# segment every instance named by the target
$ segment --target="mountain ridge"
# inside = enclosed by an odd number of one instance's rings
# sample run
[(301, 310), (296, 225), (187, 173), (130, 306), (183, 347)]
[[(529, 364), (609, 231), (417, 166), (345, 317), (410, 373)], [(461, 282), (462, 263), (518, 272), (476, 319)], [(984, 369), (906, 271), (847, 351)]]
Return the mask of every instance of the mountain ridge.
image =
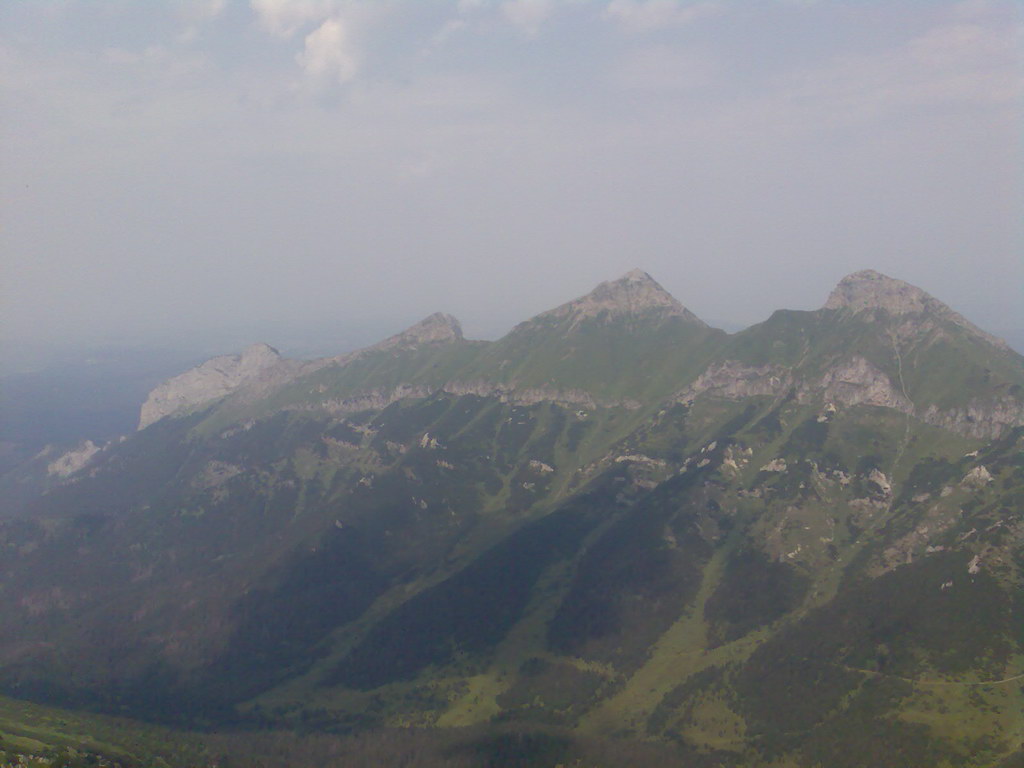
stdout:
[[(733, 335), (689, 321), (645, 273), (630, 273), (587, 300), (488, 343), (465, 340), (454, 319), (440, 314), (347, 357), (261, 366), (254, 381), (160, 419), (119, 442), (70, 456), (22, 510), (0, 507), (0, 688), (22, 695), (186, 721), (298, 724), (323, 729), (417, 724), (436, 728), (534, 722), (580, 734), (617, 732), (676, 746), (698, 765), (859, 766), (897, 758), (907, 765), (996, 765), (1022, 747), (1011, 716), (1024, 706), (1024, 694), (1009, 686), (1024, 655), (1024, 626), (1017, 622), (1024, 534), (1018, 503), (1024, 494), (1024, 358), (989, 344), (915, 294), (906, 313), (859, 303), (810, 311), (779, 310), (764, 322)], [(856, 734), (884, 732), (885, 756)]]
[[(353, 386), (320, 402), (335, 413), (438, 391), (459, 395), (495, 396), (525, 405), (546, 401), (567, 404), (639, 407), (640, 401), (674, 397), (686, 403), (705, 390), (733, 396), (778, 394), (797, 384), (802, 399), (815, 395), (849, 405), (867, 403), (897, 409), (951, 429), (992, 436), (1024, 422), (1024, 405), (997, 387), (1008, 386), (1021, 367), (1019, 355), (921, 289), (869, 269), (853, 273), (838, 282), (820, 311), (805, 313), (781, 310), (766, 321), (728, 337), (702, 323), (643, 270), (633, 269), (618, 279), (601, 283), (592, 292), (523, 321), (504, 337), (494, 342), (466, 342), (457, 319), (439, 312), (382, 341), (351, 353), (301, 363), (273, 364), (268, 375), (244, 377), (228, 388), (221, 381), (197, 398), (167, 382), (156, 390), (144, 407), (140, 425), (177, 410), (182, 412), (241, 390), (235, 400), (253, 403), (287, 387), (295, 394), (305, 379), (326, 369), (339, 370), (386, 353), (424, 352), (439, 344), (476, 345), (448, 374), (405, 381), (399, 376)], [(985, 339), (1010, 363), (1002, 368), (1004, 383), (953, 402), (934, 397), (911, 399), (901, 372), (902, 348), (947, 346), (951, 329), (962, 329), (970, 339)], [(847, 320), (836, 327), (820, 320), (819, 313), (844, 313), (872, 352), (833, 360), (827, 345), (847, 343), (836, 338), (809, 358), (808, 322), (822, 327), (813, 334), (843, 335)], [(788, 343), (805, 333), (801, 355), (769, 367), (744, 350), (776, 350), (780, 340), (771, 336), (780, 325)], [(624, 323), (620, 349), (609, 356), (620, 360), (633, 352), (634, 365), (592, 368), (616, 323)], [(173, 380), (192, 387), (192, 379), (214, 363), (210, 361)], [(668, 354), (644, 346), (656, 331), (664, 336), (657, 345), (678, 348)], [(669, 377), (661, 387), (644, 387), (643, 381), (658, 381), (659, 375)], [(302, 407), (316, 407), (304, 394)], [(671, 365), (674, 355), (687, 364)], [(796, 336), (794, 323), (802, 328)]]

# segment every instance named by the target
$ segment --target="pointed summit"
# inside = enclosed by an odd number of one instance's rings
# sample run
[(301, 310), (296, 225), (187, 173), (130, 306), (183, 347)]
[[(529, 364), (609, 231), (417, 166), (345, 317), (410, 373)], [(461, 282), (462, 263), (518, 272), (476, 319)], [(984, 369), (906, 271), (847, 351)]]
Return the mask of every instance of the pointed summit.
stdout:
[(239, 374), (241, 378), (246, 378), (276, 364), (282, 359), (278, 350), (268, 344), (260, 342), (248, 346), (241, 354), (238, 360)]
[(658, 285), (649, 274), (639, 268), (634, 268), (623, 275), (617, 282), (623, 281), (638, 282), (649, 282)]
[(436, 312), (402, 331), (370, 346), (340, 355), (312, 361), (305, 366), (305, 372), (309, 373), (327, 366), (343, 366), (361, 359), (370, 353), (392, 350), (408, 350), (423, 346), (462, 342), (464, 338), (460, 323), (456, 318), (448, 314)]
[(868, 311), (884, 311), (894, 317), (927, 315), (953, 323), (997, 346), (1006, 348), (1005, 342), (983, 331), (946, 305), (923, 290), (904, 281), (889, 277), (877, 271), (868, 269), (859, 271), (846, 276), (834, 288), (823, 308), (837, 310), (843, 309), (855, 314)]
[(908, 283), (887, 276), (874, 270), (862, 270), (844, 277), (833, 290), (824, 306), (825, 309), (848, 309), (855, 313), (870, 309), (882, 309), (893, 315), (919, 314), (928, 310), (952, 311), (924, 291)]
[(460, 323), (456, 318), (448, 314), (437, 312), (429, 316), (399, 333), (381, 342), (372, 348), (378, 349), (405, 348), (422, 345), (456, 342), (464, 340)]
[(706, 326), (703, 322), (681, 304), (647, 273), (637, 268), (628, 272), (617, 280), (604, 282), (585, 295), (538, 316), (535, 320), (571, 320), (571, 328), (575, 327), (585, 320), (601, 318), (607, 320), (621, 317), (654, 316), (660, 318), (679, 317), (700, 326)]

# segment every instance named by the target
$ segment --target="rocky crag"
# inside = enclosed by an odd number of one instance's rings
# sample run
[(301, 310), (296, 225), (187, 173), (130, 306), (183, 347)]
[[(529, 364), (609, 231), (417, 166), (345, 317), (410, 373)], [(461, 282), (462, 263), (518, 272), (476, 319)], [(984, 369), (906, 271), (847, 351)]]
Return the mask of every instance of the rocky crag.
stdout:
[(250, 346), (239, 355), (226, 355), (215, 357), (169, 380), (153, 390), (141, 408), (139, 423), (140, 430), (166, 416), (184, 411), (219, 399), (245, 385), (266, 380), (272, 373), (288, 365), (274, 348), (264, 343), (258, 343)]

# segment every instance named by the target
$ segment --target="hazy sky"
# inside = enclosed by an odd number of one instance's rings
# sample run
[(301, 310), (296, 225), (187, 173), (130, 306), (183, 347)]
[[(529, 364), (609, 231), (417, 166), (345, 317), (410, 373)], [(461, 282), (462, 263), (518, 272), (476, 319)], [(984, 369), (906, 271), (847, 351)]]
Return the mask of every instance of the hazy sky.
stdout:
[(778, 307), (816, 309), (842, 275), (868, 266), (919, 285), (988, 329), (1024, 328), (1024, 240), (1021, 142), (1024, 23), (1019, 2), (798, 1), (542, 0), (427, 2), (316, 0), (69, 1), (15, 0), (0, 4), (0, 251), (3, 257), (3, 326), (7, 343), (155, 339), (240, 329), (273, 343), (286, 329), (340, 336), (369, 325), (390, 330), (439, 309), (461, 317), (469, 335), (489, 336), (639, 265), (697, 314), (711, 321), (754, 324)]

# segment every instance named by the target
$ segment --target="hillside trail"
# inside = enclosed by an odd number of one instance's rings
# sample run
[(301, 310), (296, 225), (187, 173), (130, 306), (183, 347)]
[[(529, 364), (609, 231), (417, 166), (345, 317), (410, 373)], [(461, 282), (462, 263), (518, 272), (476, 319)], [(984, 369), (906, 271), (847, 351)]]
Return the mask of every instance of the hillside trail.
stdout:
[(938, 680), (923, 680), (871, 670), (864, 669), (833, 662), (833, 665), (844, 670), (872, 677), (900, 680), (918, 686), (978, 687), (1004, 685), (1019, 680), (1024, 680), (1024, 672), (1003, 679), (991, 681), (960, 681)]
[[(895, 481), (895, 474), (910, 441), (912, 429), (912, 416), (917, 410), (916, 405), (907, 392), (905, 381), (903, 376), (902, 355), (899, 349), (898, 340), (894, 332), (890, 331), (889, 337), (897, 363), (897, 375), (902, 393), (908, 403), (910, 403), (911, 409), (906, 415), (904, 435), (893, 462), (893, 477)], [(892, 502), (890, 499), (889, 511), (891, 511)]]

